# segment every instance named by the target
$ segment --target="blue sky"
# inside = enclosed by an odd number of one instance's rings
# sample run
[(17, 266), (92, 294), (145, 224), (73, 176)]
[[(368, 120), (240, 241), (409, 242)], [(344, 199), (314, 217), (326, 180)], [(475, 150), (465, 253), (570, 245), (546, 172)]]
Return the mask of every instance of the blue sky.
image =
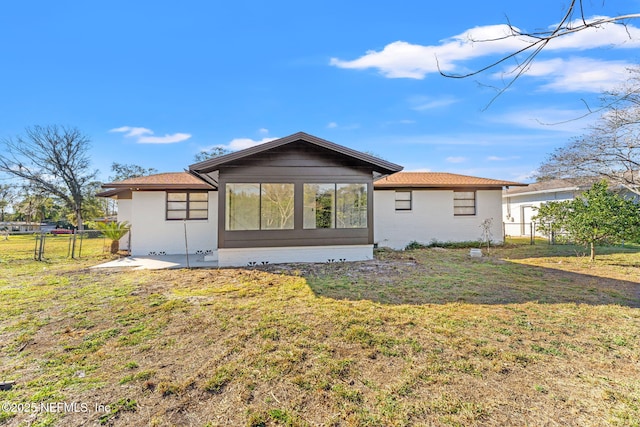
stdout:
[[(516, 40), (508, 43), (480, 43), (471, 41), (501, 34), (506, 21), (528, 32), (543, 29), (562, 18), (564, 1), (542, 0), (535, 2), (491, 1), (427, 2), (423, 0), (354, 2), (336, 1), (109, 1), (36, 1), (2, 2), (0, 14), (0, 138), (21, 134), (25, 126), (55, 124), (76, 126), (92, 138), (92, 161), (104, 180), (110, 175), (111, 162), (133, 163), (167, 172), (186, 169), (198, 151), (217, 145), (238, 149), (301, 131), (359, 150), (372, 152), (409, 170), (445, 171), (495, 178), (526, 181), (551, 150), (582, 134), (592, 117), (552, 126), (548, 125), (585, 114), (585, 101), (596, 107), (601, 92), (621, 85), (628, 69), (640, 60), (640, 21), (577, 34), (551, 44), (525, 76), (487, 108), (510, 63), (472, 79), (447, 79), (438, 75), (435, 57), (446, 72), (461, 73), (481, 67), (520, 46)], [(585, 0), (588, 16), (609, 16), (639, 11), (640, 0), (609, 0), (605, 2)]]

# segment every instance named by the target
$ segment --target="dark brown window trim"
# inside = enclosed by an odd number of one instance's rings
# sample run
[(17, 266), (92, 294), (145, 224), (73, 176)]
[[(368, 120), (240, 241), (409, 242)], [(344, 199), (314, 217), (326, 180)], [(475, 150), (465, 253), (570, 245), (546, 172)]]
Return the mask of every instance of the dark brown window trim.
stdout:
[[(453, 204), (454, 212), (454, 216), (464, 216), (468, 217), (477, 215), (477, 191), (475, 190), (454, 190), (454, 199)], [(456, 200), (473, 200), (474, 204), (473, 205), (473, 213), (471, 214), (459, 214), (455, 213), (456, 204)], [(455, 197), (455, 193), (470, 193), (472, 192), (473, 194), (473, 199), (469, 198), (470, 199), (456, 199)], [(464, 207), (469, 208), (472, 206), (458, 206), (460, 207)]]
[[(395, 193), (394, 206), (395, 204), (395, 211), (411, 211), (413, 207), (413, 192), (410, 190), (396, 190)], [(398, 193), (409, 193), (409, 199), (407, 200), (398, 200), (397, 197)], [(408, 201), (409, 203), (409, 207), (407, 208), (399, 208), (398, 206), (398, 202), (406, 202)]]
[[(334, 196), (333, 227), (311, 228), (305, 228), (303, 224), (303, 230), (347, 230), (351, 229), (360, 230), (365, 230), (369, 228), (369, 214), (368, 216), (369, 204), (368, 200), (371, 196), (369, 193), (369, 185), (365, 182), (337, 182), (333, 181), (313, 182), (309, 182), (305, 181), (303, 184), (303, 192), (304, 190), (304, 185), (310, 184), (333, 185), (334, 191)], [(367, 211), (367, 215), (365, 218), (367, 225), (363, 227), (338, 227), (338, 221), (337, 198), (339, 184), (340, 185), (352, 185), (350, 184), (360, 185), (364, 185), (367, 198), (367, 203), (366, 207)]]
[[(177, 190), (173, 191), (165, 191), (165, 221), (182, 221), (186, 220), (191, 221), (204, 221), (208, 220), (209, 207), (208, 206), (209, 200), (209, 196), (208, 191), (189, 191), (191, 190), (184, 191)], [(169, 209), (169, 199), (168, 194), (186, 194), (186, 209)], [(190, 209), (191, 200), (189, 195), (194, 193), (207, 194), (207, 199), (206, 201), (207, 205), (207, 209)], [(191, 211), (206, 211), (207, 214), (205, 218), (191, 218)], [(185, 211), (185, 217), (177, 218), (169, 218), (168, 215), (169, 212), (178, 212), (180, 211)]]
[[(228, 185), (238, 184), (257, 185), (258, 187), (258, 228), (249, 230), (233, 229), (227, 229), (226, 225), (227, 219), (226, 217), (229, 213), (228, 209), (229, 209), (228, 205), (225, 203), (224, 219), (225, 223), (224, 231), (227, 232), (234, 233), (247, 231), (251, 231), (253, 232), (258, 231), (262, 232), (267, 231), (279, 231), (295, 229), (296, 214), (295, 209), (295, 183), (287, 181), (285, 182), (270, 181), (268, 182), (227, 182), (225, 185), (225, 192), (224, 196), (226, 200)], [(263, 215), (262, 217), (263, 197), (262, 190), (264, 185), (272, 185), (275, 184), (292, 185), (294, 190), (293, 199), (294, 197), (294, 211), (292, 219), (293, 223), (293, 228), (272, 229), (268, 228), (263, 228)]]

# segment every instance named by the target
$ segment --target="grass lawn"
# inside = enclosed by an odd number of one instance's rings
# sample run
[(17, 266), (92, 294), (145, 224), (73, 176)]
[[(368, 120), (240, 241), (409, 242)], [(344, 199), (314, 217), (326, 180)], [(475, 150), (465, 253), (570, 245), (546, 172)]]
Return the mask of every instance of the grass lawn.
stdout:
[[(0, 263), (15, 260), (25, 260), (34, 259), (34, 255), (39, 251), (39, 241), (36, 240), (36, 233), (32, 234), (12, 235), (7, 239), (0, 235)], [(76, 235), (75, 256), (79, 258), (90, 256), (96, 256), (108, 253), (109, 251), (110, 240), (103, 237), (94, 231), (90, 232), (91, 238), (84, 235)], [(68, 258), (71, 253), (73, 241), (73, 235), (60, 235), (46, 234), (43, 246), (43, 258), (47, 260)]]
[(476, 426), (496, 425), (640, 426), (640, 251), (633, 248), (605, 248), (594, 264), (576, 254), (580, 247), (540, 245), (498, 248), (482, 259), (471, 259), (466, 249), (425, 249), (403, 252), (380, 251), (373, 262), (270, 266), (250, 269), (142, 271), (88, 270), (100, 257), (42, 262), (11, 258), (0, 241), (0, 381), (16, 381), (11, 391), (0, 391), (0, 425), (235, 426)]

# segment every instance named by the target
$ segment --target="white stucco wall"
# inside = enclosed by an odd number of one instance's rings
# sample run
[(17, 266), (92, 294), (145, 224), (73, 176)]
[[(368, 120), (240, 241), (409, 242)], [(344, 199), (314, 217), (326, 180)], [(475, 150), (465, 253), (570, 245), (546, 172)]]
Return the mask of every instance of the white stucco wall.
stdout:
[[(503, 197), (503, 218), (505, 225), (505, 234), (512, 236), (526, 236), (530, 235), (532, 229), (529, 224), (533, 222), (532, 218), (537, 214), (537, 209), (543, 204), (549, 202), (571, 200), (575, 198), (576, 191), (555, 191), (553, 192), (545, 192), (517, 195), (509, 195), (505, 194)], [(540, 233), (534, 231), (534, 234), (541, 235)]]
[[(117, 204), (117, 221), (122, 222), (127, 221), (130, 225), (132, 221), (132, 199), (118, 199)], [(127, 234), (120, 239), (119, 248), (122, 250), (129, 250), (129, 235)]]
[(418, 190), (412, 190), (412, 211), (395, 211), (395, 190), (378, 190), (374, 192), (374, 242), (383, 247), (402, 249), (408, 244), (413, 241), (424, 244), (428, 244), (435, 240), (440, 242), (473, 241), (480, 240), (482, 233), (481, 222), (488, 218), (492, 218), (492, 242), (502, 242), (502, 190), (477, 190), (476, 195), (476, 216), (454, 216), (453, 209), (454, 192), (450, 190)]
[(201, 252), (213, 251), (214, 255), (217, 248), (217, 236), (218, 200), (216, 191), (209, 191), (208, 220), (175, 220), (169, 221), (165, 219), (166, 213), (166, 193), (162, 191), (134, 191), (131, 202), (131, 212), (129, 221), (132, 225), (131, 234), (131, 255), (168, 254), (185, 254), (185, 225), (186, 223), (188, 249), (190, 254)]
[(373, 245), (333, 245), (331, 246), (311, 246), (289, 247), (257, 248), (222, 248), (218, 250), (218, 265), (221, 267), (246, 266), (252, 263), (259, 265), (263, 263), (275, 264), (282, 263), (307, 262), (321, 262), (360, 261), (373, 259)]

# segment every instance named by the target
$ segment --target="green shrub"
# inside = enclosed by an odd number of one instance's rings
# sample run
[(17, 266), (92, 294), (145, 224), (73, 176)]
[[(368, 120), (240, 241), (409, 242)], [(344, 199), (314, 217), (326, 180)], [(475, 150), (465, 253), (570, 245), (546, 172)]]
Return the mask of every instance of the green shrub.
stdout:
[(416, 241), (411, 241), (405, 248), (405, 250), (412, 250), (430, 248), (438, 247), (443, 248), (454, 249), (479, 248), (482, 242), (478, 241), (451, 241), (443, 242), (439, 241), (435, 240), (431, 240), (429, 244), (420, 243)]

